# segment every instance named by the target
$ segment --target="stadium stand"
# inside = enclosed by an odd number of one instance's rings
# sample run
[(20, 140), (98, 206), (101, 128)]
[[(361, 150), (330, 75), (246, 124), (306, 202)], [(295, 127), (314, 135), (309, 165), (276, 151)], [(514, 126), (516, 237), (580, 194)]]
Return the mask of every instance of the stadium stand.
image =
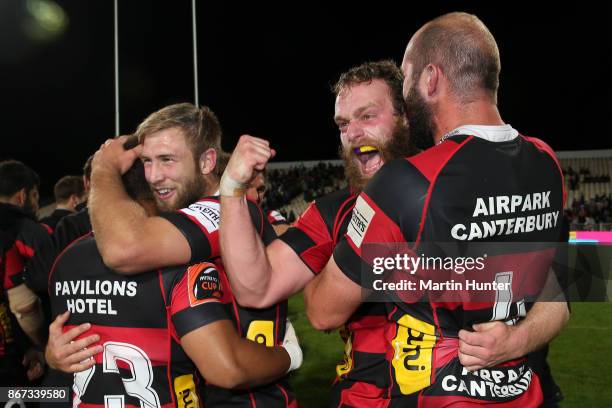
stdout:
[[(595, 150), (591, 151), (563, 151), (557, 152), (565, 176), (566, 190), (568, 195), (565, 209), (566, 215), (569, 219), (573, 230), (612, 231), (612, 150)], [(264, 207), (278, 210), (291, 222), (301, 214), (312, 200), (331, 191), (346, 187), (343, 171), (343, 166), (340, 160), (293, 162), (272, 163), (268, 164), (267, 195)]]

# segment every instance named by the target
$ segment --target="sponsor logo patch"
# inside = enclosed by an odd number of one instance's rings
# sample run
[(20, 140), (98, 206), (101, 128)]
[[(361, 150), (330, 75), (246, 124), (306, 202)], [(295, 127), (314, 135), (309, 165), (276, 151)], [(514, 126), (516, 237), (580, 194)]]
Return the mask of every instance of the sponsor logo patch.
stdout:
[(177, 406), (180, 408), (197, 408), (200, 406), (199, 402), (199, 398), (197, 393), (193, 375), (189, 374), (174, 378), (174, 385), (176, 397)]
[(213, 264), (209, 263), (201, 263), (188, 267), (188, 278), (189, 298), (190, 306), (193, 307), (211, 300), (220, 300), (223, 296), (223, 289), (220, 278), (219, 273)]
[(274, 325), (273, 321), (265, 320), (255, 320), (250, 323), (248, 328), (246, 338), (259, 344), (262, 344), (268, 347), (274, 346)]
[(356, 201), (355, 207), (354, 207), (350, 223), (347, 230), (347, 234), (358, 248), (360, 248), (368, 228), (372, 219), (375, 214), (375, 212), (365, 200), (360, 195)]
[(220, 218), (220, 205), (218, 202), (208, 201), (201, 201), (190, 205), (188, 208), (184, 208), (180, 210), (184, 213), (197, 219), (200, 224), (211, 234), (218, 230)]
[(269, 217), (271, 218), (271, 221), (280, 221), (278, 222), (286, 221), (285, 217), (279, 212), (274, 210), (269, 213)]

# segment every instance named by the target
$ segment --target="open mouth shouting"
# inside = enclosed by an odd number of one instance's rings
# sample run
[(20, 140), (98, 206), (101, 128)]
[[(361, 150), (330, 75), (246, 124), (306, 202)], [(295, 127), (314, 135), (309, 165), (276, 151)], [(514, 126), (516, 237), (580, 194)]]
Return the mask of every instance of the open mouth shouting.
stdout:
[(362, 145), (353, 149), (353, 152), (360, 164), (361, 169), (364, 176), (369, 177), (373, 175), (384, 163), (382, 158), (379, 152), (378, 148), (371, 145)]

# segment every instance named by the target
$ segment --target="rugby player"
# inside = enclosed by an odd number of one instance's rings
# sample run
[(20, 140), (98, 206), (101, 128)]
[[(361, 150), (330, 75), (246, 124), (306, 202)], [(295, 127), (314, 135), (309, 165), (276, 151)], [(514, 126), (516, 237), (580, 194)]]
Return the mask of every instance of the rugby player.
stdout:
[[(343, 159), (349, 187), (319, 198), (311, 204), (292, 227), (264, 250), (254, 230), (248, 233), (242, 226), (246, 202), (241, 198), (221, 196), (221, 238), (222, 252), (231, 283), (240, 302), (253, 307), (265, 307), (298, 291), (324, 267), (331, 255), (336, 242), (345, 233), (357, 195), (367, 181), (387, 160), (412, 154), (414, 150), (408, 143), (402, 88), (403, 75), (393, 61), (368, 62), (343, 73), (334, 88), (336, 99), (334, 119), (340, 131), (340, 154)], [(357, 406), (374, 406), (384, 399), (387, 386), (389, 365), (386, 358), (383, 332), (387, 322), (384, 304), (364, 304), (351, 318), (342, 334), (345, 342), (345, 361), (337, 366), (337, 378), (332, 388), (332, 404), (336, 407), (341, 401)], [(265, 140), (242, 136), (226, 169), (230, 175), (242, 167), (255, 164), (253, 154)], [(240, 273), (248, 263), (249, 273)], [(270, 264), (254, 263), (253, 258)]]
[[(542, 141), (522, 135), (502, 121), (496, 104), (500, 65), (498, 48), (493, 37), (483, 23), (474, 16), (463, 13), (452, 13), (428, 22), (410, 39), (402, 65), (407, 113), (412, 137), (435, 141), (435, 146), (415, 156), (389, 163), (379, 171), (357, 199), (347, 234), (340, 240), (328, 265), (305, 289), (308, 315), (315, 328), (325, 329), (340, 326), (362, 303), (362, 288), (371, 289), (372, 254), (365, 249), (372, 244), (405, 242), (413, 252), (431, 242), (557, 242), (559, 235), (564, 196), (562, 173), (552, 150)], [(391, 398), (402, 397), (404, 406), (440, 406), (498, 403), (502, 406), (536, 407), (543, 401), (537, 377), (526, 362), (525, 355), (543, 345), (563, 327), (568, 315), (566, 302), (537, 303), (526, 317), (520, 298), (513, 297), (507, 308), (498, 308), (495, 302), (438, 302), (426, 292), (420, 302), (406, 300), (399, 293), (389, 294), (388, 315), (399, 324), (392, 336), (389, 351), (393, 356)], [(551, 279), (552, 274), (547, 274), (554, 248), (528, 253), (506, 253), (508, 247), (497, 247), (499, 252), (490, 263), (500, 262), (512, 284), (510, 292), (523, 290), (514, 283), (537, 281), (539, 272)], [(496, 355), (484, 355), (481, 340), (494, 337), (500, 342)], [(498, 228), (483, 235), (478, 226), (492, 220)], [(506, 211), (504, 203), (507, 196), (521, 200)], [(523, 224), (528, 217), (534, 217), (533, 229)], [(495, 222), (510, 217), (524, 220), (520, 222)], [(480, 205), (486, 200), (492, 204), (484, 213)], [(494, 367), (482, 370), (483, 360), (493, 363)]]
[[(284, 375), (290, 367), (289, 355), (280, 347), (266, 347), (240, 337), (231, 318), (231, 293), (225, 277), (209, 262), (157, 270), (131, 277), (118, 274), (104, 265), (92, 234), (87, 234), (72, 244), (57, 258), (50, 277), (50, 290), (54, 315), (62, 315), (51, 327), (53, 332), (61, 331), (61, 323), (67, 323), (64, 330), (69, 330), (86, 321), (95, 333), (96, 346), (79, 340), (72, 346), (77, 350), (88, 346), (97, 353), (94, 360), (79, 364), (86, 369), (75, 373), (73, 385), (73, 406), (108, 406), (113, 404), (156, 407), (167, 406), (199, 406), (204, 400), (195, 370), (202, 374), (208, 382), (225, 388), (244, 387), (267, 383)], [(126, 191), (150, 212), (155, 212), (155, 204), (145, 179), (142, 163), (137, 161), (124, 176)], [(86, 350), (74, 355), (75, 361), (81, 361), (89, 354)], [(296, 343), (290, 340), (287, 347), (295, 347)]]
[[(220, 274), (224, 273), (219, 253), (218, 233), (219, 203), (215, 195), (218, 188), (218, 177), (215, 169), (217, 154), (220, 150), (221, 129), (215, 114), (206, 107), (198, 108), (190, 104), (175, 104), (162, 109), (152, 114), (140, 124), (136, 133), (142, 145), (125, 152), (119, 140), (108, 140), (94, 156), (89, 209), (97, 244), (105, 264), (112, 269), (124, 274), (135, 274), (166, 266), (189, 264), (206, 261), (214, 263)], [(234, 303), (234, 317), (238, 331), (244, 337), (271, 346), (280, 344), (284, 336), (287, 310), (286, 301), (261, 310), (244, 308)], [(210, 386), (207, 393), (207, 404), (219, 406), (235, 404), (239, 406), (292, 406), (297, 403), (285, 378), (275, 383), (242, 392), (230, 391)], [(143, 161), (146, 178), (153, 193), (158, 209), (172, 212), (149, 217), (141, 207), (127, 195), (121, 181), (121, 174), (127, 170), (138, 157)], [(266, 236), (273, 233), (260, 210), (253, 203), (250, 213), (258, 231)], [(56, 345), (58, 355), (68, 356), (66, 338)]]

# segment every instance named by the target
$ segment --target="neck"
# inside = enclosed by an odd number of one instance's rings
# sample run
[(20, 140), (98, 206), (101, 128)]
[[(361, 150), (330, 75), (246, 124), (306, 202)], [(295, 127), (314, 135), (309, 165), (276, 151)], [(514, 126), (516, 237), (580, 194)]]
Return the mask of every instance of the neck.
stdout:
[(56, 209), (61, 209), (70, 211), (74, 211), (74, 208), (71, 207), (67, 204), (58, 204), (60, 203), (56, 204)]
[(468, 125), (492, 125), (490, 126), (504, 125), (496, 105), (491, 101), (487, 99), (480, 99), (473, 102), (462, 104), (455, 102), (449, 103), (447, 107), (442, 107), (434, 113), (434, 119), (436, 126), (436, 130), (433, 141), (437, 144), (444, 135), (461, 126)]
[(219, 182), (215, 181), (215, 182), (210, 183), (208, 187), (205, 192), (206, 196), (212, 196), (216, 194), (218, 192), (219, 188)]

